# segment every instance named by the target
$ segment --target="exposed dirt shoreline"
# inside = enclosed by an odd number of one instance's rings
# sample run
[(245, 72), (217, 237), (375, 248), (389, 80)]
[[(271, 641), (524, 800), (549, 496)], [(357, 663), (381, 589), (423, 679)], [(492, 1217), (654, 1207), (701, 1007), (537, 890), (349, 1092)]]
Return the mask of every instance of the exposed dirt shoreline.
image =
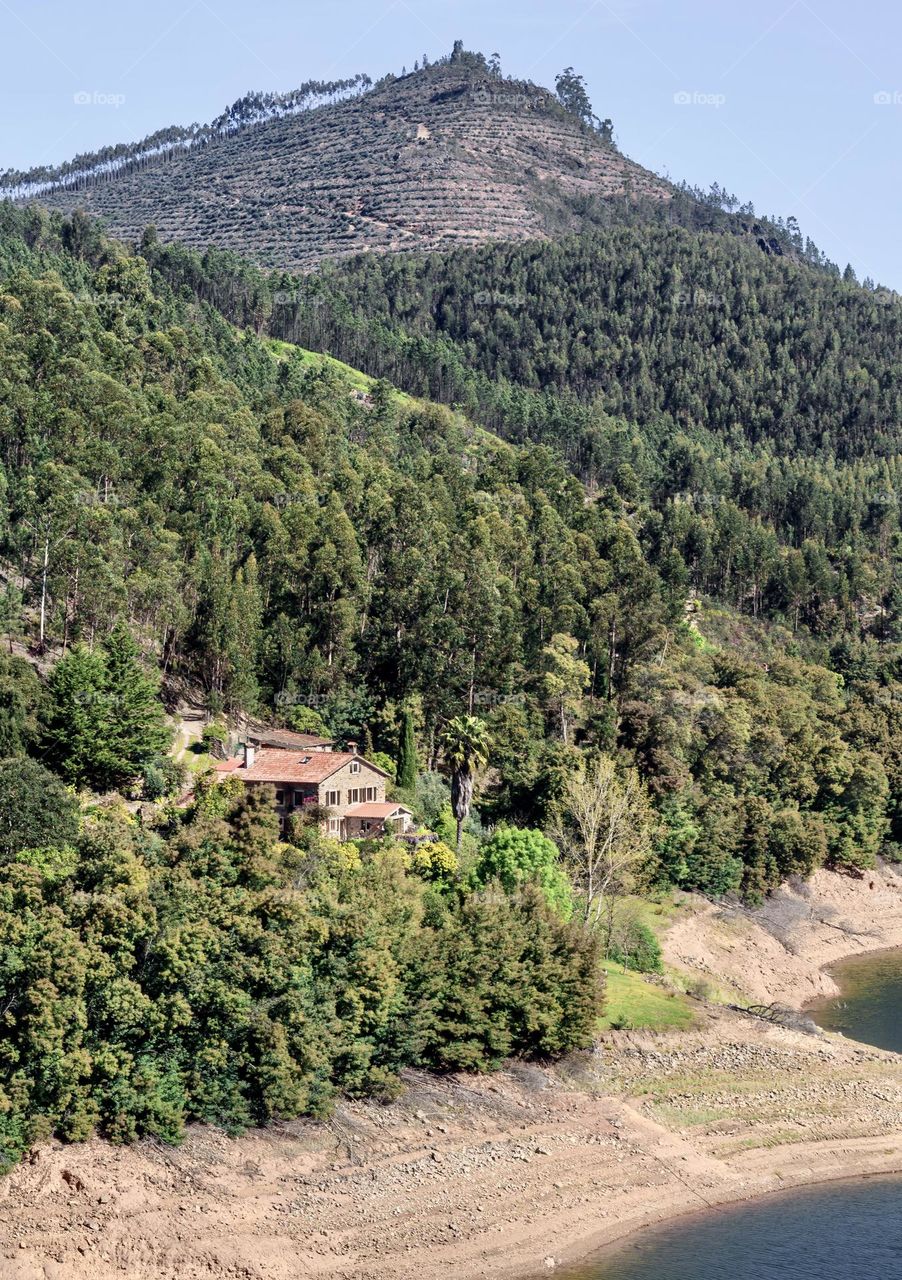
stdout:
[[(328, 1124), (304, 1122), (235, 1139), (198, 1127), (177, 1151), (148, 1143), (124, 1150), (96, 1141), (68, 1148), (49, 1143), (0, 1184), (0, 1275), (9, 1280), (198, 1280), (224, 1276), (252, 1280), (421, 1280), (526, 1277), (559, 1269), (636, 1229), (700, 1209), (832, 1179), (902, 1171), (902, 1057), (830, 1037), (808, 1036), (708, 1005), (700, 1006), (697, 1030), (667, 1035), (621, 1032), (608, 1036), (596, 1051), (551, 1068), (517, 1067), (496, 1077), (436, 1079), (411, 1073), (404, 1096), (394, 1104), (345, 1103)], [(677, 919), (665, 944), (668, 961), (760, 999), (796, 1004), (829, 987), (819, 970), (844, 955), (902, 944), (902, 878), (883, 873), (857, 883), (823, 875), (758, 916), (704, 906)]]
[(835, 995), (839, 989), (828, 971), (830, 966), (853, 955), (902, 946), (902, 871), (884, 867), (857, 880), (819, 870), (810, 880), (781, 889), (759, 910), (753, 912), (695, 900), (692, 911), (676, 921), (665, 939), (666, 960), (680, 970), (710, 979), (714, 985), (753, 1001), (776, 1001), (798, 1009), (818, 997)]

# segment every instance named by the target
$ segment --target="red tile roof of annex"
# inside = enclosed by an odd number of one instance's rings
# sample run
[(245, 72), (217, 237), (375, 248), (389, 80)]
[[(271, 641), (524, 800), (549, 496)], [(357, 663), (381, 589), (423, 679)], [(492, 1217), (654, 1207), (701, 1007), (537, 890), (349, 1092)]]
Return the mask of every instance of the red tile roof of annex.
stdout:
[(399, 811), (410, 815), (411, 810), (402, 804), (389, 802), (366, 802), (357, 804), (349, 808), (344, 816), (352, 818), (385, 818)]

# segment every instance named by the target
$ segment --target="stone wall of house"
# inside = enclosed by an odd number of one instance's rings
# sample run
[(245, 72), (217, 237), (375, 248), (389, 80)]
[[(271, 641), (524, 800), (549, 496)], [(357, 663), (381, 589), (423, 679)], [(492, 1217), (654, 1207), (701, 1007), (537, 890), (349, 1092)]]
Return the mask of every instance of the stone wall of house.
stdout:
[[(338, 790), (340, 794), (338, 804), (328, 806), (342, 817), (351, 805), (367, 801), (366, 788), (373, 788), (374, 792), (369, 801), (384, 802), (386, 778), (360, 757), (355, 761), (350, 761), (319, 785), (319, 802), (326, 807), (328, 793)], [(348, 800), (349, 790), (358, 789), (363, 792), (357, 800)], [(354, 763), (359, 764), (359, 771), (353, 773)]]

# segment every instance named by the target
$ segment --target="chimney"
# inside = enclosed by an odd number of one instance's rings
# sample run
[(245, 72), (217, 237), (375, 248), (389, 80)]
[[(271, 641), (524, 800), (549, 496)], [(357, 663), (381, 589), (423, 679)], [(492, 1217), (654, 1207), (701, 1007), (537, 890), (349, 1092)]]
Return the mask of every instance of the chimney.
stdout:
[(356, 755), (357, 751), (358, 745), (356, 741), (349, 741), (347, 744), (348, 749), (351, 754)]
[(243, 743), (244, 763), (244, 767), (250, 769), (255, 764), (256, 748), (249, 742)]

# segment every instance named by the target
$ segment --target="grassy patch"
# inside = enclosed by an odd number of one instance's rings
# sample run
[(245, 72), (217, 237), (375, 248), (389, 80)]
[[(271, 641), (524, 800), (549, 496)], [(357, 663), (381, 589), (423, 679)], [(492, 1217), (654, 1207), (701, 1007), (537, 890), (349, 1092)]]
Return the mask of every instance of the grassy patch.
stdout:
[(651, 1105), (656, 1117), (666, 1127), (675, 1128), (698, 1126), (710, 1126), (731, 1116), (730, 1110), (722, 1107), (706, 1107), (682, 1108), (666, 1102), (659, 1102)]
[(662, 938), (667, 929), (676, 919), (690, 910), (685, 901), (680, 899), (670, 891), (664, 891), (649, 897), (643, 897), (632, 895), (625, 897), (622, 901), (624, 910), (628, 910), (654, 931), (657, 937)]
[[(311, 351), (277, 339), (264, 339), (268, 346), (281, 358), (286, 358), (290, 355), (297, 355), (303, 364), (315, 368), (328, 367), (352, 388), (369, 393), (375, 384), (376, 379), (349, 365), (327, 354)], [(395, 394), (398, 400), (411, 400), (407, 393), (396, 390)]]
[(196, 751), (189, 747), (176, 753), (176, 759), (194, 775), (200, 775), (214, 767), (217, 762), (217, 758), (203, 751)]
[(616, 1027), (639, 1029), (684, 1029), (693, 1025), (694, 1017), (690, 1005), (682, 995), (671, 993), (637, 973), (624, 970), (623, 966), (607, 960), (604, 964), (607, 977), (605, 1016), (600, 1020), (599, 1029), (606, 1030)]

